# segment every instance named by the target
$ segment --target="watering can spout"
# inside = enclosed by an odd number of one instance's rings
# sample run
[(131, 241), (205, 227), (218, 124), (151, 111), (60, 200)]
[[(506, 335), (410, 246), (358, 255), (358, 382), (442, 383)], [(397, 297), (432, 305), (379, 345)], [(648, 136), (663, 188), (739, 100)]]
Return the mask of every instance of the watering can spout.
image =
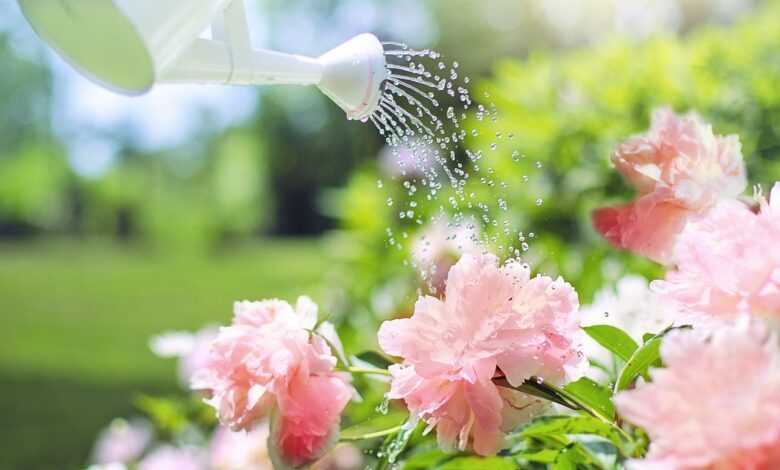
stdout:
[(313, 58), (264, 50), (250, 50), (238, 57), (226, 43), (199, 39), (173, 64), (163, 72), (160, 82), (165, 83), (214, 83), (244, 85), (315, 85), (327, 96), (346, 112), (348, 119), (365, 119), (377, 108), (381, 95), (381, 86), (387, 75), (383, 46), (373, 34), (360, 34), (317, 58)]
[(322, 92), (329, 97), (346, 112), (349, 119), (367, 119), (377, 107), (382, 93), (382, 85), (387, 76), (386, 62), (383, 47), (380, 41), (372, 34), (361, 34), (344, 43), (319, 57), (318, 61), (323, 67), (323, 74), (318, 85)]
[[(81, 0), (60, 0), (56, 2), (43, 2), (39, 0), (18, 0), (21, 9), (38, 34), (79, 71), (97, 83), (118, 92), (132, 95), (146, 92), (156, 83), (182, 83), (260, 85), (280, 84), (315, 85), (345, 111), (350, 119), (365, 119), (378, 107), (382, 83), (386, 76), (384, 50), (378, 39), (370, 34), (359, 35), (317, 58), (252, 49), (243, 0), (96, 0), (88, 2)], [(201, 38), (199, 34), (211, 27), (212, 39)]]

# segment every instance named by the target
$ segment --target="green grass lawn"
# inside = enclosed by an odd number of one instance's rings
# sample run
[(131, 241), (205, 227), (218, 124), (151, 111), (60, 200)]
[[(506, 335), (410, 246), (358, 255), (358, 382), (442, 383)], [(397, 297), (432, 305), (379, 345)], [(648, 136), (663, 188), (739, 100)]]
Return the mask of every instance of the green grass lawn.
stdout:
[(321, 244), (315, 240), (268, 240), (207, 254), (172, 254), (97, 240), (59, 241), (0, 244), (0, 451), (0, 469), (74, 469), (84, 464), (95, 434), (115, 416), (133, 413), (131, 402), (138, 393), (176, 390), (175, 363), (154, 357), (147, 346), (149, 336), (169, 329), (195, 329), (207, 323), (226, 323), (230, 320), (233, 300), (273, 297), (292, 299), (303, 292), (317, 298), (325, 266)]

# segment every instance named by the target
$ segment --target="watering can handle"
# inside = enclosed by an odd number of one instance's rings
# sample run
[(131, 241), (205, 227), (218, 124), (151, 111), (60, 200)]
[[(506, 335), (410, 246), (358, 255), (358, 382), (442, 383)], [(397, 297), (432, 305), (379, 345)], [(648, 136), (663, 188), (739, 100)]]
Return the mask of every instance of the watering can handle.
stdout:
[(228, 82), (248, 83), (252, 80), (251, 76), (238, 77), (245, 68), (238, 67), (238, 64), (244, 64), (251, 63), (253, 53), (244, 0), (233, 0), (226, 7), (222, 15), (217, 16), (216, 20), (212, 26), (212, 36), (215, 40), (222, 41), (228, 46), (232, 66)]
[(211, 24), (212, 40), (198, 38), (172, 65), (165, 69), (161, 77), (161, 82), (176, 83), (200, 83), (252, 85), (273, 84), (283, 84), (314, 85), (319, 83), (322, 75), (322, 67), (315, 59), (272, 51), (256, 50), (252, 48), (244, 0), (231, 0)]

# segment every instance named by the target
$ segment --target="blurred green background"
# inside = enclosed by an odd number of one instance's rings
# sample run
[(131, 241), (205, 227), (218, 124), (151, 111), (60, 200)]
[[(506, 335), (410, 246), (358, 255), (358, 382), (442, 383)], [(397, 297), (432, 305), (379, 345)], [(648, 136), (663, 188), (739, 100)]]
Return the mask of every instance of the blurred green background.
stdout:
[[(348, 348), (355, 352), (372, 346), (378, 321), (408, 312), (421, 283), (404, 261), (418, 227), (399, 218), (385, 201), (409, 202), (402, 180), (391, 176), (382, 140), (371, 126), (345, 120), (342, 111), (313, 89), (160, 87), (144, 98), (116, 97), (76, 75), (33, 36), (12, 0), (0, 2), (0, 172), (0, 469), (76, 468), (86, 463), (94, 435), (115, 416), (132, 414), (132, 399), (142, 392), (169, 393), (176, 389), (175, 363), (154, 358), (146, 343), (154, 333), (229, 321), (233, 300), (312, 295), (339, 324)], [(590, 229), (589, 212), (596, 207), (631, 196), (608, 162), (611, 149), (622, 139), (647, 127), (651, 110), (659, 105), (698, 110), (720, 134), (739, 133), (752, 183), (767, 185), (780, 177), (780, 3), (731, 0), (628, 1), (406, 0), (248, 0), (255, 46), (315, 55), (362, 31), (373, 31), (383, 38), (440, 50), (471, 77), (477, 100), (499, 106), (499, 122), (472, 122), (480, 134), (466, 143), (472, 150), (488, 147), (497, 132), (515, 137), (487, 154), (487, 163), (505, 183), (513, 220), (534, 239), (524, 257), (542, 272), (565, 275), (586, 302), (597, 288), (629, 271), (655, 276), (658, 267), (613, 251)], [(485, 200), (495, 200), (499, 190), (485, 185), (473, 188)], [(410, 236), (396, 245), (388, 244), (387, 229)], [(510, 156), (515, 151), (524, 156), (518, 163)]]

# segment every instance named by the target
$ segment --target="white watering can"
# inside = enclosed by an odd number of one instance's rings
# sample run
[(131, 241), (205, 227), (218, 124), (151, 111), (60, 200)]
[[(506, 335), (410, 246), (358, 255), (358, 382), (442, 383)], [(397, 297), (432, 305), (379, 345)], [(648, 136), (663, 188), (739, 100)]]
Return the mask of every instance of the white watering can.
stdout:
[[(365, 119), (376, 109), (381, 95), (381, 85), (387, 76), (383, 46), (372, 34), (359, 35), (317, 58), (252, 49), (243, 0), (17, 0), (22, 11), (37, 33), (76, 69), (97, 83), (117, 92), (134, 95), (146, 92), (156, 83), (189, 83), (255, 85), (278, 84), (315, 85), (345, 111), (350, 119)], [(212, 31), (212, 40), (198, 38), (209, 26)]]

